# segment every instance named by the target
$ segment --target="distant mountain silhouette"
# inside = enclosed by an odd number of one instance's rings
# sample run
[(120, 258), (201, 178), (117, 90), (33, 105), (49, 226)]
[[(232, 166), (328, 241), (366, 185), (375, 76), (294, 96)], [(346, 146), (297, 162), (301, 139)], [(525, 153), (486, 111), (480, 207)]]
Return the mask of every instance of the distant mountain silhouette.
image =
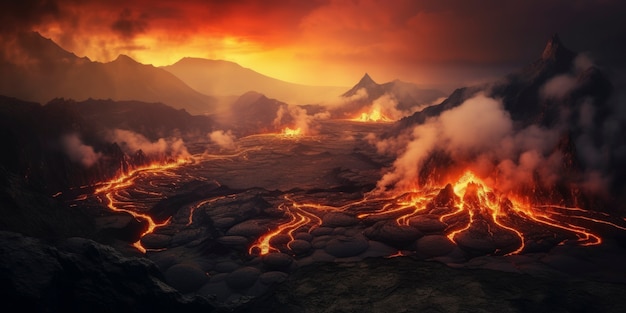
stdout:
[(161, 67), (175, 75), (193, 88), (203, 93), (221, 97), (238, 96), (250, 91), (254, 91), (284, 102), (292, 104), (313, 104), (337, 97), (343, 91), (345, 87), (325, 86), (312, 86), (292, 83), (276, 79), (259, 73), (229, 61), (186, 57), (172, 65)]
[(107, 63), (93, 62), (86, 57), (82, 58), (64, 50), (52, 41), (35, 32), (18, 34), (0, 57), (0, 94), (35, 102), (45, 103), (56, 97), (70, 98), (79, 101), (90, 98), (120, 100), (135, 100), (149, 102), (160, 102), (178, 109), (183, 109), (193, 114), (212, 113), (215, 109), (216, 100), (212, 97), (197, 92), (169, 72), (150, 65), (143, 65), (124, 55), (120, 55), (116, 60)]

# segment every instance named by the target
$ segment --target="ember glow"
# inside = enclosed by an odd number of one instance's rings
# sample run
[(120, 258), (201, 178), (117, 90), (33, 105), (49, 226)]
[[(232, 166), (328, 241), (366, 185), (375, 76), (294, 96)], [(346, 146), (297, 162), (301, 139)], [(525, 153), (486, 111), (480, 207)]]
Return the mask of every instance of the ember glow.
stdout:
[[(130, 214), (135, 218), (147, 222), (147, 229), (141, 233), (140, 237), (153, 232), (156, 227), (166, 225), (169, 221), (169, 219), (161, 223), (156, 223), (151, 216), (138, 210), (135, 201), (127, 196), (126, 190), (133, 185), (135, 180), (141, 175), (151, 175), (155, 176), (164, 175), (171, 175), (170, 170), (183, 165), (190, 161), (186, 159), (179, 159), (174, 162), (164, 163), (154, 163), (147, 166), (136, 168), (113, 179), (104, 183), (102, 187), (97, 188), (94, 193), (104, 197), (107, 202), (107, 206), (110, 210), (118, 212), (124, 212)], [(157, 199), (163, 196), (161, 193), (156, 193), (147, 191), (143, 194)], [(137, 249), (145, 253), (146, 249), (141, 245), (140, 240), (132, 244)]]
[(365, 112), (361, 113), (358, 117), (351, 119), (352, 121), (363, 122), (392, 122), (394, 121), (382, 113), (380, 109), (376, 108), (372, 108), (369, 112)]
[[(310, 232), (322, 224), (322, 216), (328, 212), (341, 212), (354, 215), (361, 220), (371, 220), (394, 219), (398, 227), (410, 227), (413, 217), (437, 215), (440, 222), (446, 225), (445, 234), (450, 241), (457, 244), (460, 237), (475, 238), (494, 242), (495, 248), (492, 253), (496, 255), (508, 255), (524, 253), (528, 236), (536, 239), (538, 226), (560, 240), (559, 244), (574, 242), (583, 246), (602, 244), (602, 237), (590, 228), (595, 224), (602, 224), (626, 231), (626, 226), (618, 220), (614, 221), (605, 213), (591, 211), (580, 208), (572, 208), (549, 204), (540, 204), (521, 201), (519, 197), (499, 193), (470, 171), (465, 171), (455, 182), (443, 187), (428, 187), (399, 194), (381, 195), (373, 192), (361, 200), (347, 203), (340, 206), (317, 203), (298, 203), (290, 197), (285, 197), (286, 202), (279, 205), (287, 221), (279, 224), (271, 231), (260, 237), (256, 243), (250, 247), (249, 253), (262, 255), (272, 252), (282, 252), (289, 253), (289, 243), (280, 247), (272, 245), (272, 239), (285, 234), (294, 241), (293, 233), (299, 229)], [(403, 255), (401, 251), (391, 256)], [(447, 190), (452, 193), (446, 195)]]
[(300, 128), (293, 128), (287, 127), (282, 130), (281, 134), (286, 137), (298, 137), (303, 135), (302, 129)]

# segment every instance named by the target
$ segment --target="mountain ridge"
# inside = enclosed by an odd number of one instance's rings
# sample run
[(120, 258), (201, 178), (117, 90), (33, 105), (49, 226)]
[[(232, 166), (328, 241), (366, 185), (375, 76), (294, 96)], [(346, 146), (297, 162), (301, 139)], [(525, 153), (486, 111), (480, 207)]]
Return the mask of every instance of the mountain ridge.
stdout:
[(249, 91), (255, 91), (287, 103), (296, 104), (302, 104), (317, 103), (334, 98), (341, 94), (345, 87), (341, 86), (321, 86), (307, 85), (289, 82), (265, 75), (231, 61), (189, 57), (185, 57), (171, 65), (159, 67), (176, 76), (193, 88), (203, 93), (221, 97), (239, 96)]
[(216, 102), (215, 98), (201, 93), (191, 88), (173, 74), (150, 65), (144, 65), (125, 55), (118, 56), (114, 61), (103, 63), (92, 61), (88, 58), (79, 58), (74, 54), (63, 49), (51, 40), (35, 32), (17, 34), (10, 50), (0, 57), (0, 94), (45, 104), (53, 98), (70, 98), (79, 101), (91, 98), (121, 100), (134, 100), (148, 102), (161, 102), (178, 109), (184, 109), (193, 114), (205, 114), (213, 111)]

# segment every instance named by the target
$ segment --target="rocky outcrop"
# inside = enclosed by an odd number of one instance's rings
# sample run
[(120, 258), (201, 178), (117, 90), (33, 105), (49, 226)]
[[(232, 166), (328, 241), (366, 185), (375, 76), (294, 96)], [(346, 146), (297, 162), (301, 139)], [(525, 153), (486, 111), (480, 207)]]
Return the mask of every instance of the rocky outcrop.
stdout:
[(154, 263), (144, 258), (124, 257), (112, 248), (84, 238), (69, 238), (55, 246), (49, 245), (33, 238), (10, 232), (0, 232), (0, 283), (3, 291), (1, 296), (4, 306), (17, 308), (21, 311), (58, 312), (182, 312), (215, 312), (214, 306), (205, 298), (183, 296), (180, 292), (166, 284), (163, 276)]

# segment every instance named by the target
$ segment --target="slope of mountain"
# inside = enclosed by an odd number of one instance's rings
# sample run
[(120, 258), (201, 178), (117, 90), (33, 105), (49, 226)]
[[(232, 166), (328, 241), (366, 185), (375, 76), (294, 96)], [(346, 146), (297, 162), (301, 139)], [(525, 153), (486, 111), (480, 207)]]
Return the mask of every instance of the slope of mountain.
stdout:
[(79, 101), (91, 98), (121, 100), (135, 100), (149, 102), (161, 102), (178, 109), (183, 109), (193, 114), (203, 114), (213, 112), (216, 101), (214, 98), (197, 92), (169, 72), (150, 65), (143, 65), (122, 54), (114, 61), (107, 63), (92, 62), (87, 58), (80, 58), (73, 54), (64, 50), (53, 42), (34, 32), (20, 34), (14, 37), (3, 54), (0, 54), (0, 94), (36, 102), (45, 103), (56, 97), (71, 98)]
[[(596, 113), (594, 118), (601, 119), (607, 116), (607, 102), (613, 87), (607, 78), (597, 67), (588, 65), (584, 68), (576, 64), (577, 54), (564, 47), (557, 35), (553, 35), (548, 42), (542, 53), (541, 57), (517, 72), (512, 73), (500, 80), (489, 84), (459, 88), (440, 104), (427, 108), (401, 120), (397, 124), (398, 130), (422, 123), (429, 117), (436, 116), (444, 111), (458, 106), (479, 92), (483, 92), (489, 97), (502, 99), (504, 107), (511, 115), (512, 119), (526, 125), (537, 124), (550, 127), (558, 121), (560, 109), (564, 107), (569, 107), (578, 112), (584, 98), (595, 98)], [(560, 90), (555, 90), (556, 95), (546, 95), (546, 84), (555, 79), (564, 78)]]
[(174, 64), (162, 68), (175, 75), (196, 90), (202, 93), (221, 97), (238, 96), (249, 91), (254, 91), (284, 102), (292, 104), (308, 104), (317, 103), (335, 98), (343, 91), (345, 87), (325, 86), (311, 86), (292, 83), (269, 77), (229, 61), (204, 59), (200, 58), (184, 58)]
[[(492, 83), (461, 88), (457, 89), (445, 100), (439, 104), (424, 109), (400, 120), (383, 137), (396, 137), (403, 133), (410, 133), (417, 126), (428, 122), (430, 118), (439, 117), (443, 113), (460, 106), (481, 93), (485, 96), (501, 103), (507, 117), (512, 123), (513, 131), (521, 138), (523, 131), (535, 130), (555, 136), (558, 140), (554, 141), (550, 149), (558, 154), (559, 164), (552, 164), (552, 170), (559, 169), (558, 187), (551, 190), (536, 189), (532, 192), (536, 196), (542, 193), (571, 193), (563, 198), (577, 198), (581, 192), (579, 188), (570, 189), (572, 185), (587, 186), (591, 185), (590, 176), (604, 177), (608, 183), (601, 192), (593, 191), (599, 194), (608, 192), (619, 200), (609, 199), (609, 204), (586, 204), (592, 207), (600, 207), (606, 210), (621, 210), (623, 201), (623, 190), (626, 190), (626, 173), (625, 160), (622, 151), (626, 145), (626, 141), (623, 135), (624, 131), (619, 113), (619, 108), (615, 106), (614, 86), (608, 75), (582, 54), (575, 53), (564, 46), (557, 35), (552, 35), (539, 58), (525, 67)], [(424, 164), (437, 164), (447, 159), (433, 152)], [(535, 137), (536, 142), (549, 142), (545, 138)], [(468, 132), (472, 132), (471, 126), (463, 125)], [(422, 168), (423, 173), (430, 170)]]

